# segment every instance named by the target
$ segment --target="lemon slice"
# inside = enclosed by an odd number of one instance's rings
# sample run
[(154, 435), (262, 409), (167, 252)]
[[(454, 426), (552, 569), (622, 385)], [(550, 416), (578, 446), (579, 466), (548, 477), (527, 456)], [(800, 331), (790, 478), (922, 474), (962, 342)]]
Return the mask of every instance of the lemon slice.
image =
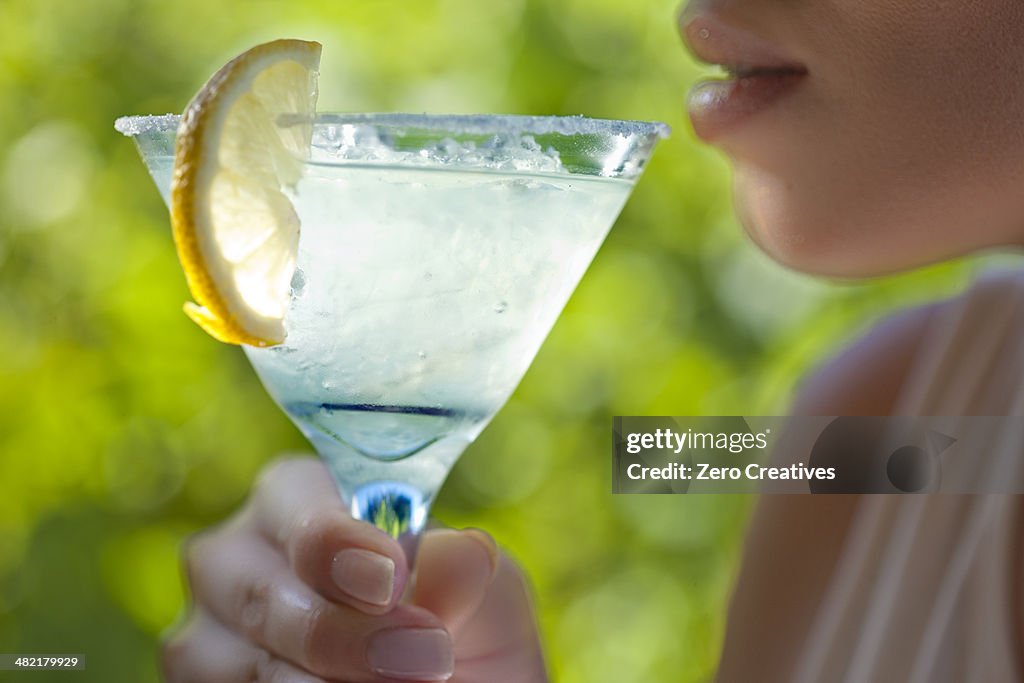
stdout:
[(256, 46), (232, 60), (214, 74), (190, 102), (178, 129), (171, 193), (171, 220), (176, 247), (194, 302), (185, 304), (185, 313), (213, 337), (227, 343), (271, 346), (285, 339), (284, 319), (297, 252), (299, 219), (283, 189), (296, 183), (301, 173), (301, 158), (308, 153), (312, 125), (299, 125), (280, 130), (275, 123), (282, 113), (311, 116), (315, 110), (321, 44), (298, 40), (278, 40)]

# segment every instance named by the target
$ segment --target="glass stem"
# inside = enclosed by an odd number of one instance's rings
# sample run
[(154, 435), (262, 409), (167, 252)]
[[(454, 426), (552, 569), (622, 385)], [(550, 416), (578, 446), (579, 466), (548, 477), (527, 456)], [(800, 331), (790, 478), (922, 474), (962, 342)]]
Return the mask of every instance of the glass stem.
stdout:
[(389, 481), (367, 483), (355, 490), (350, 499), (350, 511), (353, 517), (372, 524), (397, 540), (405, 552), (410, 570), (414, 565), (420, 538), (429, 514), (430, 502), (421, 491), (405, 483)]

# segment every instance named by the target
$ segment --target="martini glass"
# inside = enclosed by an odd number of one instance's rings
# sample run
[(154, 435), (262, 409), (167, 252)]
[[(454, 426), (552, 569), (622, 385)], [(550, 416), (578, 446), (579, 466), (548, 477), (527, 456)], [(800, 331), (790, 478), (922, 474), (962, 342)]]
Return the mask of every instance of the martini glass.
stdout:
[[(304, 125), (312, 140), (299, 182), (287, 191), (302, 223), (283, 344), (267, 348), (243, 347), (268, 392), (310, 441), (328, 467), (352, 516), (376, 525), (400, 541), (411, 565), (431, 504), (453, 464), (512, 394), (624, 205), (657, 141), (669, 133), (665, 124), (564, 117), (321, 114), (312, 119), (281, 118), (279, 130)], [(122, 117), (115, 127), (134, 141), (166, 203), (169, 199), (178, 116)]]

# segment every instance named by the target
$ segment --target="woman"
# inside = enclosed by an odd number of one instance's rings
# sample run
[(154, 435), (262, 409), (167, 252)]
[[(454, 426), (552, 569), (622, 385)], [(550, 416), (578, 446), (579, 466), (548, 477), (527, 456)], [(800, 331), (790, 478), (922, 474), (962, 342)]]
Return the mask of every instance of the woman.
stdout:
[[(738, 212), (753, 240), (777, 260), (798, 270), (830, 276), (857, 277), (888, 273), (994, 246), (1024, 245), (1024, 89), (1024, 4), (1011, 0), (959, 3), (924, 0), (752, 0), (693, 3), (682, 15), (683, 34), (696, 56), (752, 75), (736, 84), (698, 86), (691, 97), (691, 115), (697, 132), (733, 159)], [(1019, 584), (1018, 509), (1014, 496), (779, 496), (763, 498), (753, 520), (730, 613), (719, 681), (1022, 681)], [(983, 280), (958, 299), (902, 314), (883, 323), (807, 380), (793, 413), (825, 415), (1023, 415), (1024, 407), (1024, 278), (1011, 274)], [(1023, 443), (985, 452), (988, 461), (1021, 458)]]
[[(699, 85), (690, 96), (691, 115), (698, 135), (726, 152), (734, 163), (736, 206), (747, 231), (762, 249), (791, 268), (832, 277), (864, 277), (901, 270), (989, 247), (1024, 244), (1024, 5), (1018, 0), (963, 2), (943, 0), (697, 0), (680, 17), (685, 41), (701, 60), (726, 66), (730, 80)], [(245, 507), (231, 520), (190, 543), (187, 556), (195, 609), (165, 649), (164, 668), (170, 681), (435, 681), (530, 683), (545, 680), (543, 661), (522, 576), (487, 536), (479, 531), (432, 531), (424, 540), (413, 594), (400, 601), (409, 579), (401, 551), (390, 538), (345, 516), (321, 466), (310, 458), (280, 462), (268, 470)], [(754, 519), (733, 603), (719, 677), (723, 681), (1021, 680), (1018, 583), (1017, 504), (1010, 497), (777, 497), (763, 499)], [(986, 280), (958, 299), (905, 313), (881, 325), (809, 379), (793, 412), (821, 414), (1024, 414), (1019, 378), (1024, 374), (1024, 282), (1018, 276)]]

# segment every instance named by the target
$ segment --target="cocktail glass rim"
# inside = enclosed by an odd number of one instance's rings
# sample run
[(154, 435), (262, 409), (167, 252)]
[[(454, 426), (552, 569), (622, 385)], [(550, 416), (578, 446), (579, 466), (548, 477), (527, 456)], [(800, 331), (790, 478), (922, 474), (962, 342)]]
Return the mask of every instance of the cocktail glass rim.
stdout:
[[(340, 126), (369, 127), (396, 132), (401, 136), (410, 131), (422, 131), (434, 134), (431, 143), (450, 136), (487, 138), (502, 136), (539, 138), (543, 141), (572, 139), (583, 141), (576, 149), (583, 156), (575, 158), (578, 163), (559, 169), (559, 173), (630, 179), (638, 178), (654, 144), (669, 135), (671, 130), (667, 123), (595, 118), (580, 116), (541, 116), (514, 114), (489, 115), (475, 114), (350, 113), (332, 112), (319, 112), (312, 116), (282, 115), (276, 120), (280, 129), (311, 123), (316, 131)], [(179, 114), (147, 115), (125, 115), (115, 120), (115, 128), (124, 135), (135, 138), (145, 133), (176, 133), (180, 119)], [(351, 163), (343, 159), (322, 160), (317, 163)]]

